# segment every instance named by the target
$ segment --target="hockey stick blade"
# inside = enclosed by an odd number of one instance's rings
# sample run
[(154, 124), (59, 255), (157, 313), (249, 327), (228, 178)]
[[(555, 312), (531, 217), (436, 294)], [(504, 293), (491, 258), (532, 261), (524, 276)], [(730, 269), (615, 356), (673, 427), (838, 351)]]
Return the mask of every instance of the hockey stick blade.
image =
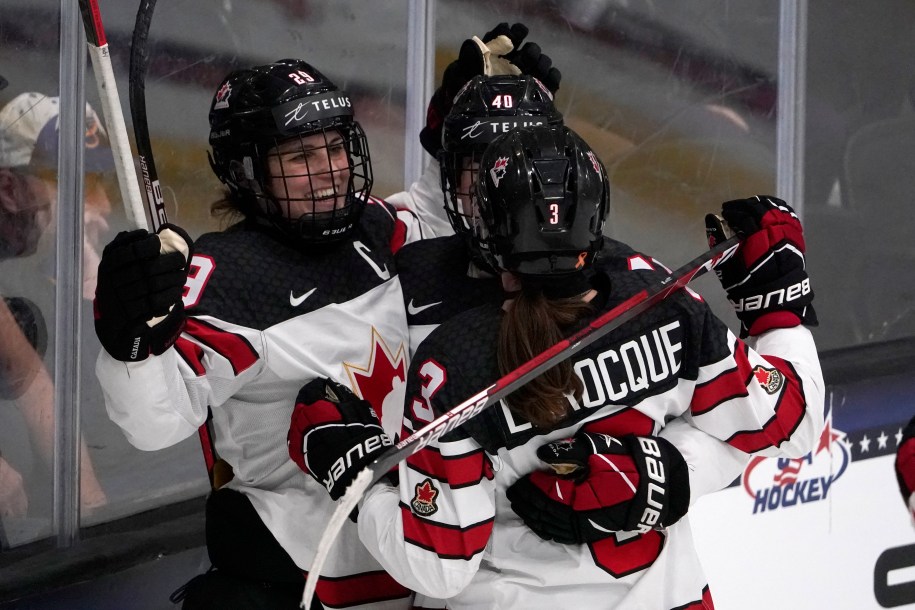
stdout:
[(120, 192), (127, 217), (132, 227), (146, 229), (148, 225), (139, 190), (137, 177), (115, 79), (108, 45), (102, 22), (97, 0), (79, 0), (79, 6), (87, 38), (88, 45), (103, 113), (107, 124)]
[(135, 137), (146, 198), (146, 203), (151, 217), (153, 232), (168, 221), (151, 147), (147, 117), (145, 93), (145, 80), (149, 58), (147, 46), (149, 29), (157, 0), (142, 0), (138, 9), (131, 45), (129, 72), (129, 99)]
[(739, 245), (738, 237), (731, 237), (672, 272), (655, 285), (636, 294), (593, 320), (589, 325), (559, 342), (502, 377), (488, 387), (454, 407), (430, 423), (399, 442), (375, 460), (360, 473), (341, 498), (323, 534), (307, 577), (301, 607), (309, 608), (317, 585), (317, 581), (332, 544), (347, 518), (369, 487), (400, 462), (448, 432), (459, 426), (523, 385), (665, 299), (695, 279), (733, 256)]

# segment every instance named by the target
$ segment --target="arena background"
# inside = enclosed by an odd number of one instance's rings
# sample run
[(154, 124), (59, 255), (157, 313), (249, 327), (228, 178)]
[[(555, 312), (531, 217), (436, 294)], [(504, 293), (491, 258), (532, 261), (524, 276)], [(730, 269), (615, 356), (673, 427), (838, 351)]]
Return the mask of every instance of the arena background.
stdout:
[[(700, 501), (690, 514), (718, 609), (915, 607), (915, 536), (893, 478), (892, 458), (902, 425), (915, 413), (913, 402), (915, 218), (909, 209), (915, 187), (915, 4), (902, 0), (690, 0), (514, 0), (488, 3), (475, 0), (159, 0), (150, 36), (147, 100), (153, 146), (170, 216), (196, 236), (215, 227), (207, 208), (221, 191), (207, 164), (207, 110), (218, 80), (232, 68), (292, 56), (307, 59), (354, 96), (357, 116), (370, 138), (377, 197), (400, 191), (426, 160), (416, 141), (428, 94), (464, 38), (484, 33), (500, 21), (522, 21), (564, 74), (557, 102), (568, 123), (595, 147), (611, 174), (614, 207), (607, 232), (675, 267), (704, 249), (703, 216), (731, 198), (771, 192), (791, 202), (804, 220), (820, 327), (815, 332), (829, 388), (830, 426), (815, 454), (801, 461), (755, 460), (735, 486)], [(0, 262), (0, 294), (27, 297), (39, 306), (49, 327), (46, 363), (54, 375), (69, 358), (80, 375), (73, 400), (57, 399), (63, 437), (83, 434), (109, 502), (82, 515), (62, 491), (72, 487), (78, 471), (61, 453), (51, 465), (38, 458), (22, 417), (8, 402), (0, 401), (0, 450), (29, 474), (30, 510), (26, 518), (1, 521), (0, 596), (2, 607), (169, 608), (167, 594), (207, 565), (202, 545), (202, 500), (208, 485), (196, 438), (161, 452), (143, 453), (131, 448), (107, 418), (92, 367), (98, 350), (88, 300), (80, 304), (79, 324), (65, 325), (56, 286), (79, 276), (82, 261), (57, 259), (70, 228), (61, 215), (35, 256)], [(67, 67), (85, 60), (75, 0), (4, 0), (0, 6), (0, 73), (10, 84), (0, 92), (0, 106), (25, 90), (88, 100), (100, 110), (90, 65), (80, 85)], [(100, 0), (125, 113), (129, 45), (137, 2)], [(111, 174), (107, 227), (97, 238), (102, 245), (127, 225)], [(714, 278), (703, 278), (695, 286), (727, 322), (736, 322)], [(79, 205), (63, 192), (58, 205)], [(58, 351), (76, 342), (78, 354)]]

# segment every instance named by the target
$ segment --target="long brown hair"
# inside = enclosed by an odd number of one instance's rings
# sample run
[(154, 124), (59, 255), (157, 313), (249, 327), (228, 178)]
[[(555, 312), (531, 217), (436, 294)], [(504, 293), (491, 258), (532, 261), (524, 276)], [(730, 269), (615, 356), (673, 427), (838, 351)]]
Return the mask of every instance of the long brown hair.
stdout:
[[(501, 374), (506, 374), (564, 338), (569, 327), (593, 309), (590, 303), (583, 301), (580, 296), (569, 298), (549, 299), (540, 291), (522, 290), (507, 309), (500, 325), (498, 348), (498, 363)], [(575, 373), (568, 359), (548, 370), (508, 396), (505, 401), (509, 408), (537, 427), (548, 428), (565, 418), (570, 407), (565, 395), (570, 393), (580, 400), (583, 389), (581, 381)]]
[(243, 210), (243, 206), (239, 200), (239, 195), (234, 194), (226, 188), (222, 197), (211, 203), (210, 208), (210, 212), (211, 216), (219, 221), (221, 227), (225, 227), (243, 220), (246, 216)]

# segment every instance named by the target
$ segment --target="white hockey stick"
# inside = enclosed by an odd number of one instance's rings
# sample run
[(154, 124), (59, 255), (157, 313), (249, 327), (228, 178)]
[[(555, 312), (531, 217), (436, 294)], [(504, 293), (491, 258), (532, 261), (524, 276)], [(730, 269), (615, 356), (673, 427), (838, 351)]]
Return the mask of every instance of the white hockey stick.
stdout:
[(669, 274), (655, 285), (636, 294), (595, 319), (586, 327), (554, 345), (499, 379), (491, 385), (453, 408), (408, 437), (402, 440), (376, 459), (359, 474), (341, 498), (322, 536), (307, 577), (300, 608), (309, 609), (321, 570), (331, 547), (344, 523), (367, 489), (401, 461), (416, 453), (431, 442), (462, 424), (505, 396), (676, 292), (693, 280), (733, 256), (739, 245), (738, 237), (731, 237)]
[(121, 196), (130, 225), (135, 228), (149, 229), (144, 210), (123, 114), (121, 107), (107, 42), (98, 5), (97, 0), (79, 0), (79, 4), (103, 112), (107, 124)]

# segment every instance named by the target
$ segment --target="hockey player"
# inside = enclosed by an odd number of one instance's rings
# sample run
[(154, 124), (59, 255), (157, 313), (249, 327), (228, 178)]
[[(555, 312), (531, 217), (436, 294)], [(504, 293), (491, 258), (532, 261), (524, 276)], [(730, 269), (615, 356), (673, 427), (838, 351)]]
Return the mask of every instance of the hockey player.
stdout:
[[(684, 290), (611, 333), (402, 463), (396, 477), (372, 487), (358, 509), (360, 539), (397, 580), (421, 593), (448, 599), (448, 608), (553, 607), (566, 599), (579, 607), (658, 608), (711, 607), (711, 597), (692, 544), (682, 490), (688, 477), (683, 459), (658, 433), (670, 418), (685, 417), (697, 427), (747, 453), (802, 456), (815, 446), (823, 420), (823, 383), (812, 335), (802, 324), (814, 322), (809, 284), (803, 269), (803, 239), (797, 218), (783, 201), (764, 197), (725, 203), (722, 214), (744, 239), (733, 265), (722, 269), (722, 283), (736, 301), (762, 304), (738, 311), (750, 338), (745, 342), (731, 333), (696, 295)], [(482, 157), (474, 231), (485, 244), (488, 261), (501, 271), (508, 301), (472, 309), (441, 325), (419, 347), (408, 378), (406, 419), (416, 429), (575, 329), (666, 275), (651, 259), (601, 235), (609, 199), (605, 170), (591, 150), (566, 127), (519, 128), (493, 142)], [(384, 450), (383, 431), (367, 404), (331, 382), (305, 387), (298, 397), (313, 406), (303, 437), (309, 471), (337, 497), (360, 468)], [(561, 511), (575, 527), (551, 533), (552, 542), (532, 534), (524, 523), (553, 523)], [(780, 290), (790, 298), (763, 298)], [(357, 445), (365, 459), (355, 459)]]
[(498, 275), (480, 256), (478, 245), (474, 242), (468, 219), (472, 203), (472, 185), (482, 152), (495, 137), (515, 127), (532, 124), (560, 125), (563, 117), (553, 104), (551, 90), (535, 77), (524, 75), (480, 76), (473, 78), (460, 90), (442, 123), (439, 150), (435, 151), (441, 176), (436, 195), (441, 199), (444, 194), (444, 209), (454, 234), (419, 241), (406, 245), (396, 254), (397, 266), (403, 288), (410, 334), (410, 350), (413, 354), (421, 342), (435, 327), (461, 312), (484, 303), (501, 301), (502, 290)]
[[(141, 231), (120, 234), (105, 250), (99, 272), (96, 330), (105, 349), (96, 366), (110, 415), (135, 446), (148, 451), (169, 446), (197, 432), (211, 409), (216, 451), (231, 472), (217, 471), (216, 488), (207, 501), (207, 547), (215, 570), (189, 586), (184, 607), (259, 607), (297, 607), (302, 582), (332, 503), (289, 459), (284, 445), (292, 397), (302, 384), (315, 376), (328, 377), (355, 389), (372, 402), (394, 435), (400, 430), (407, 334), (399, 282), (393, 264), (393, 254), (404, 242), (420, 238), (423, 230), (413, 215), (370, 197), (373, 169), (363, 129), (354, 118), (350, 97), (311, 64), (291, 59), (233, 72), (224, 79), (213, 98), (210, 113), (211, 167), (228, 189), (226, 198), (215, 205), (216, 211), (241, 214), (241, 221), (222, 232), (203, 235), (195, 244), (187, 274), (182, 253), (160, 254), (160, 237)], [(378, 563), (362, 553), (355, 529), (349, 529), (318, 595), (325, 606), (409, 607), (410, 592), (384, 575)], [(163, 241), (181, 231), (170, 226)], [(151, 328), (145, 320), (165, 315)]]
[[(155, 236), (141, 231), (119, 235), (107, 248), (100, 266), (96, 330), (106, 351), (96, 365), (109, 413), (137, 447), (150, 450), (169, 446), (196, 432), (211, 409), (213, 435), (221, 464), (232, 468), (214, 468), (216, 489), (207, 502), (207, 546), (215, 569), (189, 585), (184, 607), (298, 607), (303, 579), (333, 503), (290, 461), (284, 445), (295, 391), (314, 377), (328, 377), (355, 390), (378, 410), (392, 435), (401, 430), (407, 336), (402, 293), (392, 257), (403, 244), (425, 236), (429, 224), (416, 221), (423, 199), (410, 192), (402, 200), (415, 206), (410, 212), (369, 197), (372, 177), (368, 146), (347, 96), (315, 68), (299, 60), (286, 60), (230, 74), (221, 84), (210, 106), (212, 168), (230, 192), (213, 210), (241, 214), (242, 221), (223, 232), (205, 235), (197, 241), (188, 273), (181, 253), (159, 254), (161, 243), (191, 243), (175, 226)], [(380, 565), (363, 551), (354, 527), (347, 530), (317, 595), (324, 607), (404, 608), (410, 606), (410, 592), (386, 576)], [(451, 80), (483, 69), (483, 42), (505, 36), (499, 49), (509, 53), (528, 30), (501, 24), (465, 53), (463, 47)], [(528, 48), (522, 58), (537, 59), (540, 49)], [(441, 210), (437, 195), (425, 209)]]
[[(473, 203), (473, 181), (483, 153), (492, 140), (516, 127), (562, 124), (562, 116), (552, 102), (552, 89), (529, 75), (475, 76), (459, 93), (443, 123), (441, 149), (438, 153), (446, 211), (456, 235), (426, 239), (405, 245), (395, 257), (404, 293), (410, 336), (410, 350), (413, 355), (424, 338), (443, 322), (471, 308), (488, 303), (502, 303), (504, 295), (499, 275), (484, 259), (481, 248), (486, 246), (471, 231)], [(681, 417), (664, 427), (662, 435), (678, 449), (689, 466), (689, 487), (682, 490), (691, 505), (702, 496), (725, 487), (740, 475), (749, 459), (746, 454), (692, 426)], [(561, 524), (548, 522), (545, 515), (543, 522), (531, 521), (530, 526), (546, 537)], [(292, 430), (290, 450), (294, 460), (301, 461), (301, 437), (299, 431)], [(556, 521), (569, 520), (573, 516), (556, 514)]]

